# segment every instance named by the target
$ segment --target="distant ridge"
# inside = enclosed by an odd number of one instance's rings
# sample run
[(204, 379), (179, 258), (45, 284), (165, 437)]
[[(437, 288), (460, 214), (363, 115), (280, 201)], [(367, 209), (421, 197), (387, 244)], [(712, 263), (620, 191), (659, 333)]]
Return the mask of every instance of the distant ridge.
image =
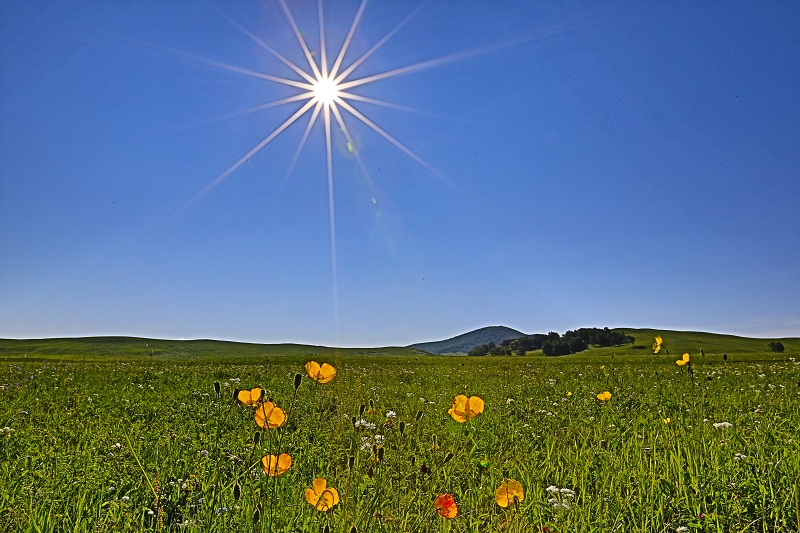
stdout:
[(466, 353), (478, 346), (492, 342), (498, 345), (504, 340), (517, 338), (526, 336), (526, 334), (511, 328), (503, 326), (490, 326), (477, 329), (445, 340), (432, 342), (413, 344), (407, 347), (437, 354), (454, 353)]

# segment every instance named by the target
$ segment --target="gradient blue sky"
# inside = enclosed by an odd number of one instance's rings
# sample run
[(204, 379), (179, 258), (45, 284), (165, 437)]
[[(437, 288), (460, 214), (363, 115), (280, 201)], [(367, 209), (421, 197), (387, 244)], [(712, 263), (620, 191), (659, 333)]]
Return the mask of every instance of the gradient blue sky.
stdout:
[[(0, 3), (0, 338), (117, 335), (346, 345), (400, 345), (448, 337), (485, 325), (507, 325), (529, 333), (597, 326), (700, 330), (758, 336), (800, 336), (800, 2), (606, 2), (433, 0), (356, 72), (362, 76), (518, 38), (524, 43), (364, 86), (359, 93), (421, 110), (415, 113), (362, 104), (355, 106), (451, 180), (451, 186), (351, 117), (346, 117), (371, 178), (367, 181), (336, 130), (333, 140), (338, 255), (339, 331), (335, 327), (323, 126), (318, 122), (289, 181), (283, 180), (306, 123), (297, 123), (215, 188), (181, 211), (182, 206), (297, 109), (300, 104), (218, 120), (222, 115), (297, 93), (289, 88), (204, 65), (166, 48), (280, 76), (297, 77), (203, 2), (12, 1)], [(213, 4), (300, 65), (308, 66), (277, 1)], [(420, 4), (375, 0), (369, 2), (345, 63), (352, 62)], [(358, 1), (325, 0), (328, 46), (338, 50), (358, 6)], [(289, 2), (313, 50), (319, 49), (315, 1)]]

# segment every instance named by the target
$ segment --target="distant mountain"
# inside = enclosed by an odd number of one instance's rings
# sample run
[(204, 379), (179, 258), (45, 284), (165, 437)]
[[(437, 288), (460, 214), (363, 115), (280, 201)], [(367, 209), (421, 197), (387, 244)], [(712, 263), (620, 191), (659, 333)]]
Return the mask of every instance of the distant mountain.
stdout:
[(478, 346), (492, 342), (499, 345), (502, 341), (526, 336), (526, 334), (511, 328), (503, 326), (491, 326), (482, 328), (456, 336), (452, 338), (440, 341), (413, 344), (407, 347), (437, 354), (452, 353), (466, 353)]

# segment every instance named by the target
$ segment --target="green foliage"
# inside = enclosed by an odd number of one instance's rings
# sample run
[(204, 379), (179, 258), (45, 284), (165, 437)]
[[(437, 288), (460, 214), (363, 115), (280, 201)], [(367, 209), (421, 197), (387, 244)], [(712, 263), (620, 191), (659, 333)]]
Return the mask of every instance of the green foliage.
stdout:
[(481, 345), (468, 352), (468, 355), (473, 356), (483, 356), (487, 355), (497, 347), (493, 341), (489, 343)]
[(777, 341), (773, 341), (769, 343), (769, 349), (773, 352), (781, 353), (785, 350), (784, 346), (781, 342)]
[[(460, 515), (445, 525), (452, 531), (511, 532), (536, 531), (674, 531), (681, 526), (700, 531), (796, 531), (797, 474), (800, 470), (800, 401), (796, 363), (784, 354), (774, 361), (739, 355), (727, 360), (708, 349), (704, 360), (694, 360), (694, 380), (674, 364), (674, 357), (652, 355), (600, 360), (596, 356), (492, 358), (313, 356), (336, 365), (337, 377), (325, 386), (303, 378), (295, 395), (295, 376), (311, 356), (272, 357), (269, 363), (160, 362), (156, 359), (121, 362), (0, 363), (0, 427), (14, 430), (0, 435), (0, 531), (235, 531), (321, 531), (327, 523), (332, 531), (390, 532), (441, 531), (445, 522), (432, 509), (437, 493), (453, 493)], [(258, 386), (289, 414), (281, 429), (262, 432), (254, 426), (252, 411), (233, 402), (233, 390)], [(305, 503), (303, 493), (315, 477), (324, 477), (342, 496), (341, 504), (326, 514)], [(458, 424), (447, 413), (454, 395), (478, 395), (487, 403), (484, 413), (469, 423)], [(493, 491), (506, 475), (523, 483), (526, 497), (516, 508), (501, 509), (493, 501)], [(292, 454), (292, 468), (274, 479), (259, 473), (260, 457), (276, 451)], [(553, 497), (552, 486), (574, 490), (574, 497)], [(614, 397), (602, 403), (595, 396), (607, 389)], [(369, 423), (356, 427), (353, 418)]]

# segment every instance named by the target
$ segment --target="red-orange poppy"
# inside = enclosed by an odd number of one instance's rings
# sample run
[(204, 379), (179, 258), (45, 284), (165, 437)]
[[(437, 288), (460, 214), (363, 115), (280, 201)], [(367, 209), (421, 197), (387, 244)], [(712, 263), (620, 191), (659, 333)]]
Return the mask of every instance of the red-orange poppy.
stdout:
[(454, 500), (453, 496), (449, 494), (439, 494), (434, 503), (434, 508), (438, 514), (445, 518), (451, 519), (456, 517), (458, 513), (458, 507)]

